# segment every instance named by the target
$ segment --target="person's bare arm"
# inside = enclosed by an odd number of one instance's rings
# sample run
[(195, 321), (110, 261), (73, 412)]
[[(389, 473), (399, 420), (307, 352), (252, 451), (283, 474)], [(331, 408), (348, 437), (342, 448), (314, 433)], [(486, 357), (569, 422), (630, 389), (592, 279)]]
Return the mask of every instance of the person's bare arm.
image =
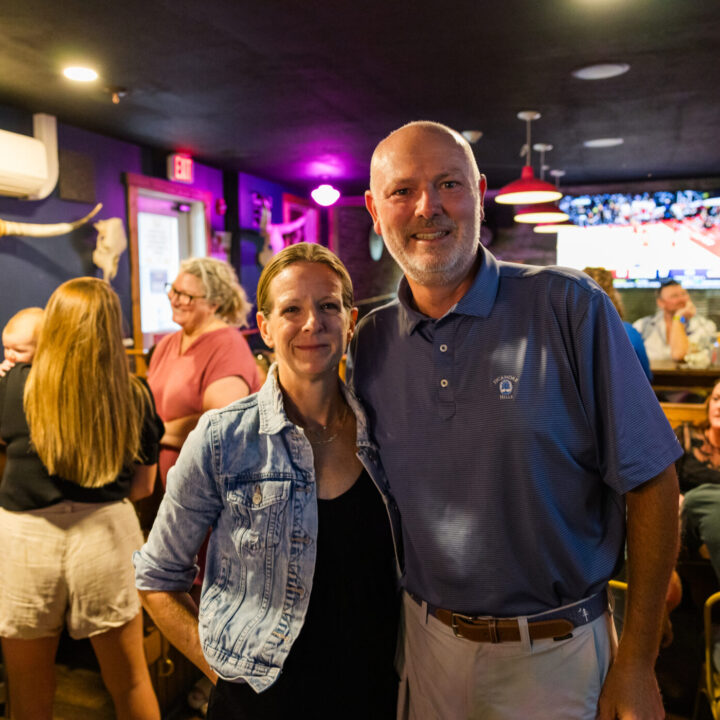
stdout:
[(686, 324), (696, 313), (696, 308), (690, 299), (686, 305), (679, 309), (674, 315), (671, 323), (668, 341), (670, 348), (672, 359), (677, 362), (681, 362), (689, 350), (689, 341), (686, 330)]
[(671, 323), (669, 338), (669, 343), (672, 360), (676, 362), (681, 362), (689, 351), (689, 341), (686, 333), (685, 326), (678, 315), (675, 315)]
[(654, 671), (659, 644), (666, 592), (677, 555), (677, 531), (678, 485), (674, 464), (653, 479), (627, 494), (628, 595), (624, 627), (616, 657), (608, 673), (600, 698), (598, 709), (598, 720), (661, 720), (665, 715)]
[(129, 499), (133, 502), (149, 496), (153, 493), (155, 481), (157, 473), (157, 463), (150, 465), (136, 465), (134, 471), (130, 487)]
[(164, 422), (165, 432), (159, 444), (180, 449), (188, 435), (195, 427), (202, 413), (197, 413), (166, 421)]
[(169, 642), (191, 661), (195, 665), (215, 684), (218, 678), (217, 674), (208, 665), (201, 648), (198, 632), (198, 607), (187, 592), (141, 591), (140, 596), (143, 605), (159, 629)]
[(211, 409), (222, 408), (237, 400), (247, 396), (250, 391), (248, 385), (241, 377), (235, 376), (229, 376), (215, 381), (209, 385), (206, 389), (203, 396), (203, 410), (206, 411)]
[[(218, 380), (210, 384), (204, 392), (202, 406), (203, 412), (212, 409), (221, 408), (249, 394), (249, 387), (242, 378), (235, 376), (229, 376)], [(165, 432), (161, 440), (162, 445), (180, 449), (191, 431), (195, 428), (202, 413), (196, 413), (164, 422)]]

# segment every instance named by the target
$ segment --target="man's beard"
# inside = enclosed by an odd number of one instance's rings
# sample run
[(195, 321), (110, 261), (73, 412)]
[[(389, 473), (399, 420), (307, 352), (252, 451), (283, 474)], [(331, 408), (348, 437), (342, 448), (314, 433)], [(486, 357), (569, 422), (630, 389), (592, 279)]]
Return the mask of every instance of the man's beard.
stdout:
[[(477, 221), (467, 232), (472, 234), (473, 240), (465, 242), (466, 232), (462, 239), (458, 239), (450, 250), (441, 246), (437, 247), (436, 258), (431, 257), (434, 251), (431, 250), (420, 258), (417, 253), (408, 252), (408, 243), (402, 243), (401, 247), (392, 247), (386, 243), (388, 251), (401, 268), (406, 276), (416, 284), (424, 286), (438, 286), (451, 285), (459, 282), (466, 277), (475, 262), (480, 242), (480, 231), (482, 219), (482, 209), (478, 213)], [(427, 230), (438, 229), (436, 225), (431, 225)], [(452, 230), (457, 230), (457, 226), (453, 225)]]

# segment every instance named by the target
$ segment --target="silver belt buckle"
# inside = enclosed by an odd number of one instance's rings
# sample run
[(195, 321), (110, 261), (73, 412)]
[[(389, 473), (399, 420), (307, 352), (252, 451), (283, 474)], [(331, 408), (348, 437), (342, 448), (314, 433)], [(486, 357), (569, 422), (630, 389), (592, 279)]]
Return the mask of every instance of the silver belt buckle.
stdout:
[(479, 616), (475, 617), (453, 612), (451, 618), (451, 625), (454, 635), (460, 638), (464, 638), (458, 623), (458, 619), (471, 625), (479, 625), (483, 623), (487, 623), (491, 643), (496, 644), (501, 643), (497, 625), (497, 618), (490, 616)]

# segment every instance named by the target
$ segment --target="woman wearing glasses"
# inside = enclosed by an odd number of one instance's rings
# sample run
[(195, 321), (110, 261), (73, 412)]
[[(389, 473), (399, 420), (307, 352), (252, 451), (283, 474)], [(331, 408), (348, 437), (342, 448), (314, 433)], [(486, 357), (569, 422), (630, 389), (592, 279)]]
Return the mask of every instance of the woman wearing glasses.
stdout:
[(173, 319), (180, 327), (179, 331), (163, 338), (153, 352), (148, 373), (148, 380), (165, 427), (159, 463), (161, 481), (165, 484), (167, 472), (175, 463), (181, 447), (202, 413), (210, 409), (223, 407), (258, 390), (260, 386), (256, 364), (249, 346), (236, 327), (245, 325), (250, 306), (230, 264), (211, 258), (192, 258), (182, 262), (178, 276), (167, 288)]

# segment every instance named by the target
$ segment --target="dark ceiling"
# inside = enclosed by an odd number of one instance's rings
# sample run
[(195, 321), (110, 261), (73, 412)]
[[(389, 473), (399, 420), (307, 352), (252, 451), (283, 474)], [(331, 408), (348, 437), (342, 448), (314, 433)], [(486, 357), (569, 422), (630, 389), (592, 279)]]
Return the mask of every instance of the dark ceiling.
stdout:
[[(716, 0), (548, 0), (364, 1), (217, 0), (4, 0), (0, 5), (0, 103), (57, 115), (60, 121), (143, 144), (190, 152), (198, 159), (223, 168), (241, 170), (304, 189), (326, 177), (347, 194), (366, 188), (369, 157), (376, 142), (395, 127), (417, 118), (438, 120), (459, 129), (480, 129), (484, 134), (474, 147), (479, 164), (494, 189), (518, 176), (523, 160), (518, 156), (526, 131), (516, 112), (532, 108), (543, 115), (533, 126), (533, 141), (554, 144), (546, 164), (567, 171), (562, 184), (630, 181), (648, 178), (704, 178), (720, 175), (720, 2)], [(618, 78), (587, 82), (570, 76), (577, 67), (610, 61), (630, 63), (630, 71)], [(102, 78), (91, 86), (71, 84), (59, 74), (63, 64), (79, 62), (96, 66)], [(623, 137), (624, 145), (607, 149), (586, 149), (582, 141), (600, 137)], [(107, 86), (124, 86), (129, 92), (118, 105), (112, 104)]]

